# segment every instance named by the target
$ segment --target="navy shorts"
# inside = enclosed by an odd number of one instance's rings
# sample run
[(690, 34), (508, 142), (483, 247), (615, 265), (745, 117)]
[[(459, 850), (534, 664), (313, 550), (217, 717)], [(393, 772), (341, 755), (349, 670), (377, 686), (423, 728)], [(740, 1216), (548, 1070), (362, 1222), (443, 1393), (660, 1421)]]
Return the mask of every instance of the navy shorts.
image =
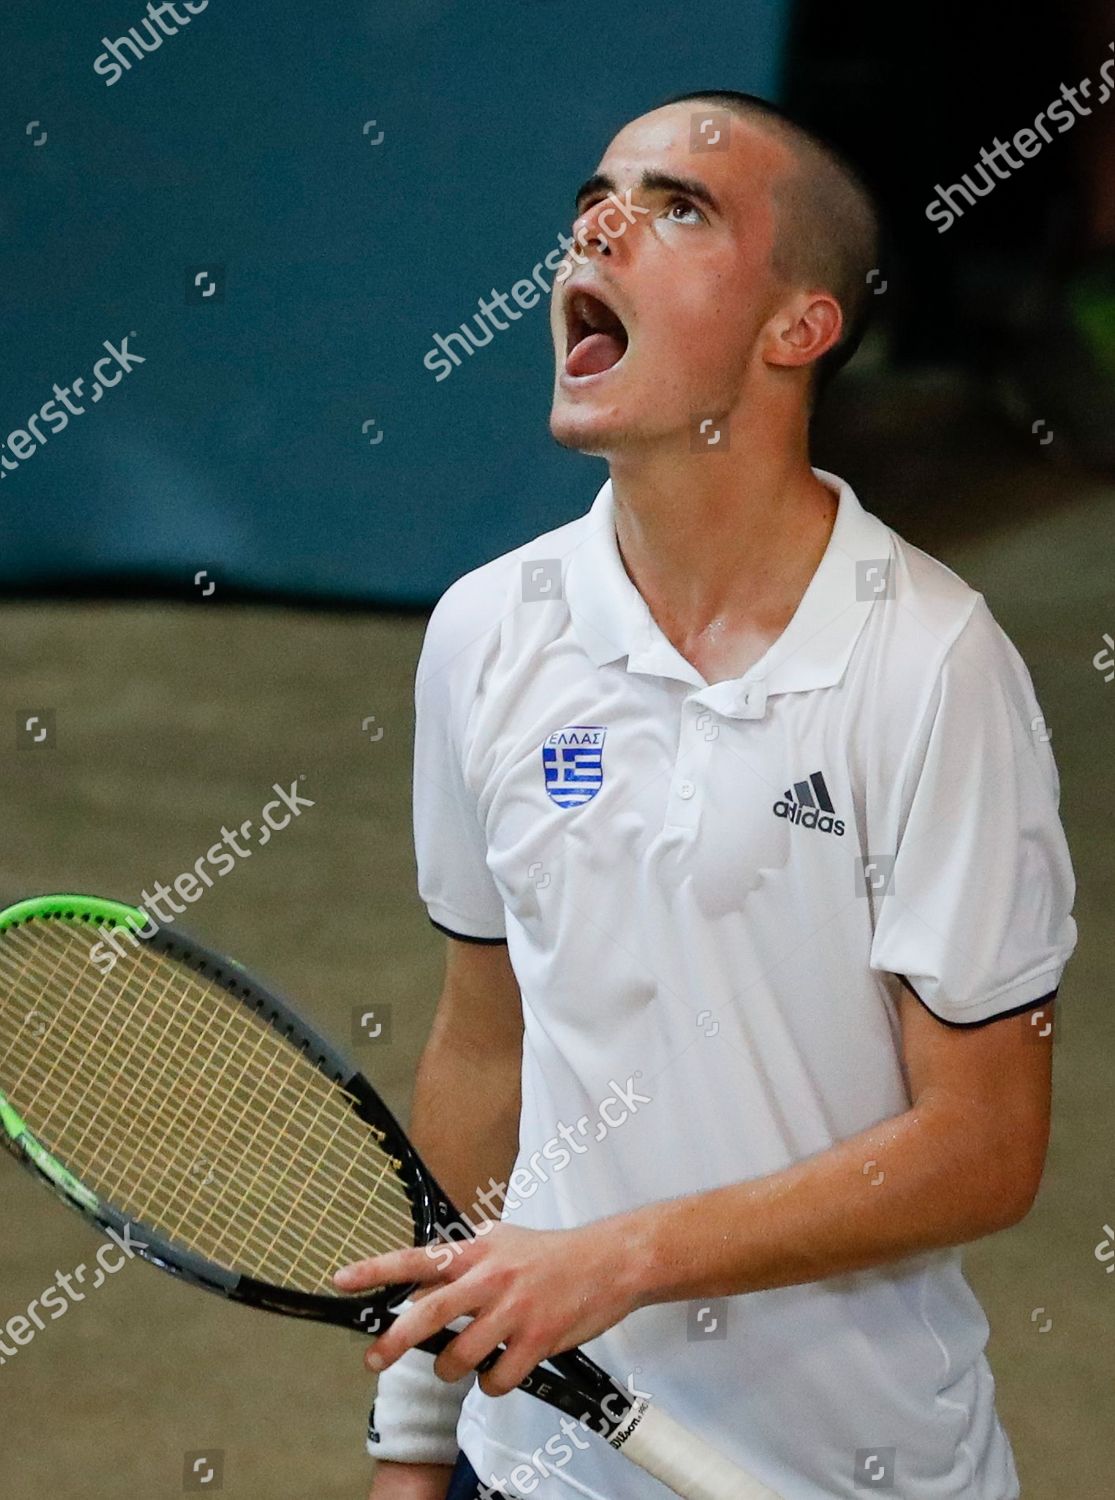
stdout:
[(489, 1500), (499, 1500), (503, 1493), (488, 1486), (482, 1488), (478, 1476), (463, 1452), (460, 1453), (452, 1474), (446, 1500)]

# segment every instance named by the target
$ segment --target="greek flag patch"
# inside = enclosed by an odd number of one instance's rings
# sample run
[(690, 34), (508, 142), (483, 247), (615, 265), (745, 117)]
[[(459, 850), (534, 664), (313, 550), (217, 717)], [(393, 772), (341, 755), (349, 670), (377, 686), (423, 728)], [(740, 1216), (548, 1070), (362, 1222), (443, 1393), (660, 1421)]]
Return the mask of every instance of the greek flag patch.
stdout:
[(567, 725), (548, 736), (541, 749), (545, 788), (551, 800), (564, 809), (579, 807), (593, 798), (603, 785), (603, 754), (606, 726)]

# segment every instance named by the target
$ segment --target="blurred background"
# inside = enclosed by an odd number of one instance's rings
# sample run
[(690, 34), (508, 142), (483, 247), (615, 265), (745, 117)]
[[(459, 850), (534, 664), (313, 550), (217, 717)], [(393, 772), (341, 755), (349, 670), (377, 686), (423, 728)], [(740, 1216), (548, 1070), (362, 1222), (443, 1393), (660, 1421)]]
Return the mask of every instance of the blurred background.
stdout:
[[(510, 298), (569, 232), (572, 194), (621, 124), (670, 95), (702, 87), (747, 89), (782, 103), (849, 153), (879, 194), (890, 224), (877, 277), (877, 326), (818, 413), (815, 462), (850, 480), (866, 506), (978, 588), (1029, 664), (1061, 769), (1061, 808), (1077, 872), (1080, 942), (1060, 993), (1054, 1133), (1042, 1195), (1024, 1223), (967, 1251), (968, 1273), (992, 1323), (989, 1355), (1027, 1499), (1109, 1500), (1115, 1468), (1115, 1188), (1111, 1171), (1112, 849), (1106, 821), (1115, 669), (1115, 0), (1072, 0), (1029, 20), (1007, 5), (823, 5), (817, 0), (589, 4), (587, 0), (396, 0), (390, 7), (339, 0), (322, 13), (282, 0), (180, 4), (161, 30), (137, 1), (7, 0), (0, 22), (0, 238), (4, 339), (0, 373), (0, 648), (5, 787), (0, 800), (0, 899), (67, 887), (138, 900), (297, 778), (315, 806), (207, 894), (190, 928), (263, 972), (382, 1079), (402, 1115), (439, 986), (442, 946), (415, 894), (409, 811), (413, 673), (428, 607), (461, 572), (587, 510), (605, 471), (599, 462), (558, 450), (545, 429), (553, 373), (544, 296), (528, 308)], [(365, 1423), (371, 1395), (359, 1338), (225, 1306), (132, 1263), (0, 1367), (0, 1492), (9, 1500), (222, 1491), (269, 1500), (337, 1500), (366, 1493)], [(96, 1238), (11, 1163), (0, 1161), (0, 1324), (96, 1250)], [(391, 1028), (376, 1042), (358, 1028), (369, 999), (390, 1010)]]

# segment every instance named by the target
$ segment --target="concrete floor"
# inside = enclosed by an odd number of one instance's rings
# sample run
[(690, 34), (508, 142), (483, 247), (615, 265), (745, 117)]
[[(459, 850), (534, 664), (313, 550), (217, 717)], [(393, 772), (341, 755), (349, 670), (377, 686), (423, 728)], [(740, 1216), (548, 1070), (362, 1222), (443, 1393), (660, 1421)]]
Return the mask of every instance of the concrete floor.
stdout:
[[(190, 914), (191, 929), (269, 976), (353, 1052), (352, 1015), (371, 998), (393, 1004), (394, 1038), (374, 1059), (392, 1104), (403, 1111), (440, 976), (440, 943), (414, 895), (408, 807), (412, 674), (422, 632), (421, 620), (221, 606), (200, 600), (190, 604), (10, 604), (0, 609), (4, 750), (0, 898), (65, 887), (134, 898), (155, 879), (173, 880), (229, 826), (257, 814), (274, 784), (298, 777), (315, 806), (207, 893)], [(1062, 810), (1077, 872), (1080, 943), (1062, 990), (1053, 1142), (1039, 1203), (1022, 1225), (968, 1249), (968, 1274), (988, 1311), (1000, 1411), (1015, 1446), (1026, 1500), (1109, 1500), (1115, 1490), (1115, 1284), (1093, 1252), (1115, 1218), (1112, 1130), (1112, 843), (1107, 819), (1115, 692), (1091, 663), (1115, 623), (1114, 491), (1083, 475), (1061, 472), (999, 427), (971, 396), (927, 380), (888, 403), (863, 384), (850, 386), (828, 417), (817, 461), (849, 477), (865, 504), (979, 588), (1031, 667), (1061, 772)], [(351, 1500), (365, 1493), (371, 1470), (362, 1445), (371, 1390), (357, 1337), (239, 1309), (181, 1286), (141, 1264), (129, 1264), (0, 1368), (0, 1494), (7, 1500), (106, 1500), (130, 1493), (158, 1500), (182, 1493), (185, 1455), (223, 1453), (223, 1492), (262, 1500)], [(93, 1258), (98, 1240), (8, 1160), (0, 1160), (0, 1322), (23, 1309), (55, 1276)], [(52, 748), (16, 749), (16, 713), (53, 707), (58, 741)], [(372, 714), (384, 735), (375, 741), (360, 726)]]

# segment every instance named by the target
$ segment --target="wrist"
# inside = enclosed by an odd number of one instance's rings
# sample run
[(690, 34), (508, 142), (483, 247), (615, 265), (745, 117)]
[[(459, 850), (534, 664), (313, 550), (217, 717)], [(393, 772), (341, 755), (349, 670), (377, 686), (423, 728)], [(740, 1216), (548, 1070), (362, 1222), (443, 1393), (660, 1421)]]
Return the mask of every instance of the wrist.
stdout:
[(607, 1225), (604, 1273), (607, 1282), (615, 1288), (630, 1312), (663, 1300), (664, 1264), (662, 1255), (661, 1210), (665, 1205), (654, 1204), (627, 1213), (603, 1222)]
[(422, 1350), (410, 1349), (379, 1377), (368, 1427), (367, 1450), (371, 1457), (388, 1462), (410, 1465), (455, 1463), (458, 1450), (456, 1435), (460, 1408), (476, 1376), (471, 1371), (458, 1382), (444, 1382), (434, 1373), (432, 1356)]
[(445, 1500), (453, 1471), (453, 1466), (449, 1464), (414, 1463), (382, 1459), (376, 1466), (375, 1476), (369, 1500)]

